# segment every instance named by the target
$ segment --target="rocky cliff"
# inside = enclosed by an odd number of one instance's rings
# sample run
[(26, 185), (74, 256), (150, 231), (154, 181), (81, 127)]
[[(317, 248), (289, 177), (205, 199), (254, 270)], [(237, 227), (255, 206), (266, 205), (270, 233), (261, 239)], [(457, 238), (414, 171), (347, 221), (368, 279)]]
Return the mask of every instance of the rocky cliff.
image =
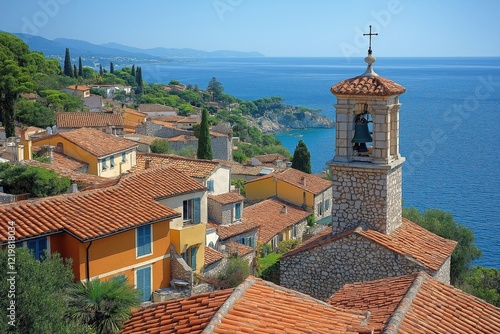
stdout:
[(329, 118), (321, 115), (315, 112), (303, 111), (299, 111), (292, 109), (288, 109), (279, 113), (271, 111), (264, 113), (264, 115), (256, 118), (249, 116), (250, 117), (245, 117), (249, 125), (258, 127), (264, 133), (272, 133), (283, 132), (295, 129), (318, 128), (334, 128), (335, 122)]

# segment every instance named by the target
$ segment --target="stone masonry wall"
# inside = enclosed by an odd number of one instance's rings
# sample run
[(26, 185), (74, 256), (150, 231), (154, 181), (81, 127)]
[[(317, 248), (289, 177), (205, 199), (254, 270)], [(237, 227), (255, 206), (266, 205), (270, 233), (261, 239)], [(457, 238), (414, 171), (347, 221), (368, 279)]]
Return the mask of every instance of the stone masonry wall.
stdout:
[[(318, 247), (295, 254), (289, 257), (282, 257), (280, 261), (280, 285), (289, 288), (308, 294), (324, 301), (345, 284), (356, 282), (380, 279), (388, 277), (408, 274), (425, 269), (413, 261), (373, 242), (354, 232), (347, 236)], [(428, 272), (432, 277), (435, 272)]]
[(234, 204), (233, 203), (225, 205), (221, 205), (221, 204), (209, 198), (208, 201), (208, 216), (219, 224), (223, 225), (227, 225), (233, 223), (233, 208)]
[[(333, 204), (333, 190), (332, 188), (328, 188), (328, 189), (319, 194), (315, 195), (314, 206), (315, 220), (318, 221), (325, 218), (329, 216), (331, 216), (332, 212)], [(323, 203), (328, 200), (329, 201), (329, 205), (328, 209), (324, 210), (322, 214), (320, 215), (319, 216), (318, 208), (318, 204)]]
[(185, 281), (189, 283), (189, 290), (191, 290), (193, 283), (193, 272), (189, 266), (186, 263), (182, 257), (175, 251), (175, 248), (172, 244), (170, 247), (171, 269), (171, 275), (172, 280), (174, 279), (181, 280)]
[(435, 272), (434, 278), (447, 284), (450, 284), (450, 280), (451, 260), (451, 256), (450, 256), (436, 273)]
[(390, 170), (375, 168), (364, 168), (351, 165), (331, 164), (333, 183), (333, 233), (336, 234), (353, 229), (361, 225), (365, 225), (387, 235), (401, 224), (401, 195), (402, 169), (400, 165)]

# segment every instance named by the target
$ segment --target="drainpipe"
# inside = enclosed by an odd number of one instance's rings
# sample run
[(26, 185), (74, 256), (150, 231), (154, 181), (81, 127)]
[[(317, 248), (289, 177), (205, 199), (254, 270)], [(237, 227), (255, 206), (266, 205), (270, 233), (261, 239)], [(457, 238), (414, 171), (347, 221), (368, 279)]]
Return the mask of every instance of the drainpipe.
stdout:
[(90, 242), (86, 249), (86, 270), (87, 282), (91, 281), (90, 280), (90, 275), (89, 258), (89, 250), (91, 246), (93, 241), (90, 241)]

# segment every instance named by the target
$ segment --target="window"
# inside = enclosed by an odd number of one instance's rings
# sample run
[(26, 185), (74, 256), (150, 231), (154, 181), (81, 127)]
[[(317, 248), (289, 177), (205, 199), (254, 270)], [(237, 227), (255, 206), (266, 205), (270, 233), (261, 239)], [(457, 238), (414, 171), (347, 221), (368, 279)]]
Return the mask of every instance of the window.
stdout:
[(182, 253), (182, 256), (186, 263), (190, 266), (192, 270), (196, 270), (196, 257), (198, 249), (198, 247), (196, 246), (192, 246), (185, 251), (187, 252)]
[(200, 208), (201, 204), (201, 198), (196, 198), (183, 201), (183, 221), (188, 222), (186, 221), (191, 221), (192, 223), (197, 224), (201, 222), (201, 212)]
[(126, 152), (122, 152), (122, 162), (126, 162), (127, 161), (127, 157)]
[(329, 206), (330, 202), (329, 204), (330, 200), (328, 199), (326, 199), (324, 203), (325, 203), (324, 207), (325, 205), (324, 210), (325, 212), (329, 210)]
[(106, 158), (103, 158), (102, 161), (102, 170), (106, 170), (107, 168)]
[(317, 215), (321, 215), (324, 213), (322, 212), (323, 206), (323, 202), (319, 202), (321, 203), (318, 203), (317, 208)]
[(209, 192), (213, 192), (214, 190), (214, 180), (208, 180), (207, 183), (207, 187)]
[(47, 240), (47, 236), (42, 238), (35, 239), (33, 240), (29, 240), (27, 243), (27, 248), (31, 250), (33, 253), (35, 259), (41, 261), (45, 260), (45, 250), (48, 250)]
[(151, 245), (152, 241), (152, 236), (151, 225), (147, 225), (145, 226), (137, 227), (136, 234), (137, 257), (144, 256), (152, 253), (152, 249)]
[(295, 239), (297, 238), (298, 231), (298, 227), (297, 225), (293, 225), (292, 228), (292, 238)]
[(240, 243), (247, 246), (254, 248), (255, 246), (255, 238), (254, 236), (250, 236), (248, 237), (241, 237), (239, 243)]
[(278, 245), (279, 241), (279, 236), (277, 235), (272, 238), (271, 243), (272, 250), (276, 249)]
[(110, 159), (110, 164), (112, 170), (115, 166), (114, 156), (111, 156)]
[(151, 267), (151, 266), (147, 267), (146, 267), (139, 269), (136, 270), (136, 289), (141, 292), (141, 301), (146, 302), (144, 301), (149, 301), (151, 299), (152, 287), (151, 280), (152, 282), (151, 272), (152, 274)]
[(235, 206), (235, 220), (240, 220), (241, 218), (241, 203), (236, 203)]
[(112, 279), (120, 280), (121, 281), (125, 281), (126, 279), (125, 274), (122, 274), (112, 277)]

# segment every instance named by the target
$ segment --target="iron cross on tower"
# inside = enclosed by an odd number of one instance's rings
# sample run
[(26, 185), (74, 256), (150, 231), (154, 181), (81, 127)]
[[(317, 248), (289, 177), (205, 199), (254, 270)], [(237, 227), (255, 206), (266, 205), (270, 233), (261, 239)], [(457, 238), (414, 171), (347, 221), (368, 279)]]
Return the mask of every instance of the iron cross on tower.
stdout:
[(369, 45), (368, 54), (371, 55), (372, 53), (371, 44), (371, 40), (372, 36), (373, 36), (377, 35), (378, 37), (378, 33), (372, 33), (371, 29), (372, 27), (373, 26), (369, 25), (369, 33), (364, 33), (363, 36), (369, 36)]

